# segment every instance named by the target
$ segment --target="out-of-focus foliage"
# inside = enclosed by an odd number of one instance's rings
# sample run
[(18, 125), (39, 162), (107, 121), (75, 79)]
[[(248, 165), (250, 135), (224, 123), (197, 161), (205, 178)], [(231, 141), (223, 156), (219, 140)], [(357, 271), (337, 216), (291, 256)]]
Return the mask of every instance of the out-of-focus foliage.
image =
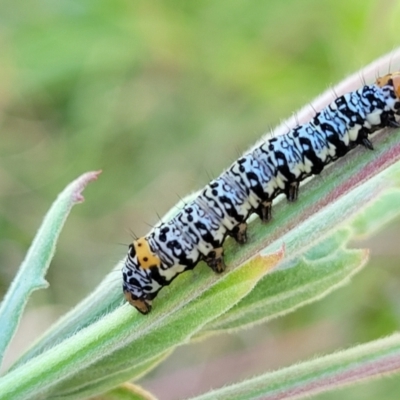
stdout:
[[(400, 3), (393, 1), (363, 0), (243, 1), (171, 1), (101, 0), (20, 1), (0, 3), (0, 297), (6, 288), (29, 245), (42, 217), (60, 186), (86, 170), (103, 169), (101, 181), (86, 194), (87, 202), (72, 214), (64, 231), (49, 275), (50, 289), (34, 297), (32, 305), (51, 304), (70, 306), (96, 285), (109, 267), (124, 254), (125, 248), (118, 245), (130, 241), (129, 229), (140, 235), (182, 196), (206, 183), (210, 176), (215, 176), (267, 130), (335, 82), (399, 44)], [(376, 338), (397, 329), (400, 323), (398, 289), (400, 282), (395, 255), (398, 229), (394, 226), (372, 248), (372, 255), (382, 253), (353, 284), (325, 300), (274, 323), (271, 328), (278, 336), (290, 329), (303, 327), (322, 319), (336, 320), (341, 330), (331, 334), (343, 337), (343, 346)], [(371, 398), (395, 396), (400, 387), (387, 389), (384, 382), (371, 384)], [(352, 399), (365, 398), (351, 389)], [(359, 393), (366, 394), (364, 386)]]

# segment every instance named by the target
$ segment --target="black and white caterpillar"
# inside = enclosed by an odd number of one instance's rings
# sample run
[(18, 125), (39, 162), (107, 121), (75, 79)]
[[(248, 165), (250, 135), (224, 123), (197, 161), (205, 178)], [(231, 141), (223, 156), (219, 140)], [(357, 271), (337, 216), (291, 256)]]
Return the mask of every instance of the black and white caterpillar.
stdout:
[(204, 260), (217, 274), (225, 270), (223, 244), (226, 237), (231, 236), (240, 244), (246, 243), (246, 220), (254, 212), (266, 223), (271, 217), (271, 207), (274, 198), (283, 193), (289, 201), (295, 201), (298, 196), (299, 183), (307, 177), (318, 174), (329, 164), (341, 157), (360, 144), (369, 149), (374, 149), (368, 136), (377, 130), (387, 127), (399, 127), (400, 113), (400, 71), (377, 79), (376, 84), (368, 85), (339, 97), (315, 115), (310, 122), (297, 126), (286, 134), (268, 139), (238, 159), (231, 167), (210, 183), (172, 219), (153, 228), (147, 236), (134, 240), (130, 246), (123, 270), (123, 289), (126, 299), (143, 314), (150, 312), (152, 301), (163, 287), (169, 284), (178, 274), (194, 268), (199, 261)]

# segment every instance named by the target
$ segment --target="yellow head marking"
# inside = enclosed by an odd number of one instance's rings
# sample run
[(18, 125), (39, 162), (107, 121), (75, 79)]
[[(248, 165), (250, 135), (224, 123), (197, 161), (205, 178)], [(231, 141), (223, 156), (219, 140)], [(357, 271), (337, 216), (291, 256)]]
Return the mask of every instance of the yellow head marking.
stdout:
[(133, 241), (133, 246), (134, 246), (138, 261), (139, 261), (141, 268), (146, 269), (153, 267), (160, 267), (161, 262), (158, 256), (151, 251), (148, 241), (144, 238), (140, 238), (137, 240)]
[(393, 72), (395, 73), (388, 74), (384, 76), (377, 79), (376, 84), (380, 87), (386, 86), (387, 85), (392, 84), (395, 93), (398, 99), (399, 97), (400, 99), (400, 72)]

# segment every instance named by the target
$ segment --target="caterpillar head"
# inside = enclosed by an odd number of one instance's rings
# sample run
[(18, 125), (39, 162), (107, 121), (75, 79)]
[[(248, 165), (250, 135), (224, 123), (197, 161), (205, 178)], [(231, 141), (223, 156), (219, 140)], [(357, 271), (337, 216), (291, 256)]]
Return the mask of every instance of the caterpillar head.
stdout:
[(395, 73), (390, 73), (382, 77), (379, 77), (376, 81), (376, 85), (380, 87), (383, 87), (389, 85), (393, 86), (394, 92), (397, 98), (400, 99), (400, 72), (393, 72)]
[(141, 238), (134, 241), (129, 247), (129, 251), (122, 271), (123, 275), (123, 289), (125, 297), (130, 304), (143, 314), (148, 314), (151, 310), (151, 301), (155, 296), (159, 290), (151, 276), (151, 269), (159, 268), (161, 264), (159, 257), (152, 251), (146, 238)]

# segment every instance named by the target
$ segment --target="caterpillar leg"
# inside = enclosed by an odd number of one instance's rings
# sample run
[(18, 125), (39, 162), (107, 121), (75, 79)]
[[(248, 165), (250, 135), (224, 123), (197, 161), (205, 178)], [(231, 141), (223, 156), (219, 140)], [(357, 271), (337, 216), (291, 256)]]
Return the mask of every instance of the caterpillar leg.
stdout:
[(151, 301), (144, 299), (135, 298), (129, 291), (125, 290), (124, 295), (127, 301), (133, 306), (141, 313), (143, 314), (147, 314), (150, 312), (152, 308)]
[[(361, 128), (359, 131), (358, 136), (356, 142), (357, 143), (370, 150), (374, 150), (373, 145), (369, 139), (368, 138), (368, 134), (371, 133), (371, 132), (364, 128)], [(391, 120), (386, 120), (386, 118), (384, 118), (386, 126), (388, 126), (389, 125)]]
[(373, 145), (367, 137), (363, 137), (360, 143), (360, 144), (366, 148), (370, 150), (374, 150)]
[(381, 127), (388, 127), (395, 128), (399, 128), (400, 126), (399, 122), (396, 119), (395, 114), (391, 113), (383, 113), (381, 116)]
[(237, 243), (242, 244), (246, 243), (247, 241), (247, 224), (244, 222), (243, 222), (238, 225), (229, 233), (231, 237), (233, 237), (236, 241)]
[(293, 202), (297, 200), (299, 192), (299, 182), (291, 182), (285, 189), (285, 193), (288, 201), (291, 202)]
[(262, 222), (268, 222), (272, 217), (272, 201), (263, 201), (263, 203), (262, 201), (256, 210), (255, 208), (255, 213), (259, 216)]
[(226, 268), (226, 266), (224, 260), (223, 248), (219, 247), (210, 252), (207, 256), (204, 257), (204, 260), (207, 264), (214, 272), (218, 273), (222, 273)]

